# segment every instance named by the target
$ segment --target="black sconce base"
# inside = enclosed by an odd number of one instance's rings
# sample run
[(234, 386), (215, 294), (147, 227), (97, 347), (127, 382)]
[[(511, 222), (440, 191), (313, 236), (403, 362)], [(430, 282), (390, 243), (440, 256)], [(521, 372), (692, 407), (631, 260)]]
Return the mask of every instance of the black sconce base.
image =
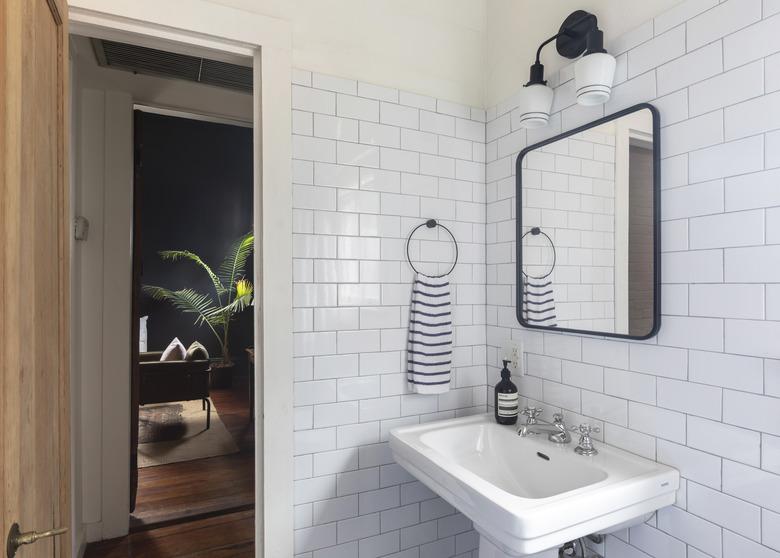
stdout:
[(583, 10), (577, 10), (569, 15), (562, 24), (559, 31), (556, 42), (556, 49), (561, 56), (571, 59), (576, 58), (585, 52), (588, 47), (588, 35), (593, 31), (597, 30), (597, 20), (596, 16)]

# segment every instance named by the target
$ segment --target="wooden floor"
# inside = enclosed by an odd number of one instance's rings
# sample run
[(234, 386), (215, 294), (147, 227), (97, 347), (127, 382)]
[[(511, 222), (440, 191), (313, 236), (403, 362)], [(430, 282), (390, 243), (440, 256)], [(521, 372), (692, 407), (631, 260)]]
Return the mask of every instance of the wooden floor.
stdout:
[(200, 518), (227, 510), (234, 511), (252, 509), (254, 502), (254, 423), (250, 420), (247, 378), (243, 376), (235, 378), (231, 389), (211, 390), (211, 397), (220, 418), (235, 440), (240, 449), (239, 453), (211, 458), (139, 469), (139, 484), (135, 510), (131, 517), (131, 531), (139, 530), (192, 518)]
[(240, 453), (230, 455), (140, 469), (136, 510), (130, 517), (131, 533), (125, 537), (88, 545), (85, 558), (142, 558), (210, 557), (221, 558), (254, 556), (254, 422), (250, 420), (247, 377), (236, 377), (232, 388), (211, 391), (211, 397), (222, 421), (240, 448)]
[(178, 558), (182, 557), (215, 558), (249, 558), (254, 556), (254, 512), (250, 510), (181, 523), (133, 533), (126, 537), (90, 544), (85, 552), (85, 558)]

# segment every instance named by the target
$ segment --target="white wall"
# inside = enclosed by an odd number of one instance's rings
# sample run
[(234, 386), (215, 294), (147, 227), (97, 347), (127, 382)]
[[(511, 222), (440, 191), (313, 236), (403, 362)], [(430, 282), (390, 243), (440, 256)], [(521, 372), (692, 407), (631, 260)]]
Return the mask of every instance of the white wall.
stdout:
[[(200, 0), (205, 4), (219, 4), (232, 9), (232, 17), (241, 18), (241, 10), (278, 18), (289, 22), (292, 27), (293, 66), (393, 87), (403, 87), (410, 91), (484, 107), (485, 13), (486, 0), (405, 0), (339, 0), (334, 2), (318, 0)], [(120, 12), (125, 0), (100, 0), (98, 4), (101, 10)], [(79, 0), (78, 4), (91, 4), (86, 0)]]
[[(489, 384), (498, 380), (497, 360), (501, 344), (510, 336), (524, 341), (528, 376), (515, 378), (527, 403), (541, 404), (548, 414), (561, 408), (570, 423), (586, 421), (602, 426), (601, 438), (608, 443), (678, 468), (683, 478), (676, 505), (661, 511), (647, 523), (607, 538), (606, 558), (657, 557), (780, 558), (780, 358), (780, 234), (780, 3), (757, 0), (688, 0), (675, 9), (659, 15), (618, 40), (619, 67), (613, 98), (605, 107), (586, 108), (575, 104), (570, 66), (554, 79), (557, 111), (548, 128), (527, 133), (513, 128), (513, 99), (487, 111), (487, 195), (489, 220), (487, 226), (488, 352)], [(645, 100), (658, 106), (661, 118), (662, 282), (662, 321), (659, 335), (645, 342), (612, 341), (598, 337), (535, 332), (517, 327), (513, 296), (494, 297), (514, 276), (514, 247), (491, 259), (498, 237), (512, 234), (514, 217), (491, 209), (514, 199), (514, 159), (520, 149), (543, 138)]]
[(79, 479), (73, 486), (81, 492), (75, 497), (89, 542), (126, 534), (129, 524), (130, 315), (133, 153), (132, 112), (134, 103), (178, 109), (248, 121), (252, 121), (252, 96), (219, 88), (97, 67), (89, 41), (82, 37), (72, 37), (74, 87), (74, 163), (73, 176), (74, 214), (86, 217), (90, 223), (88, 240), (74, 243), (74, 361), (74, 389), (78, 386), (76, 407), (80, 420), (74, 431)]
[[(643, 24), (656, 15), (680, 3), (680, 0), (652, 0), (648, 1), (604, 0), (487, 0), (487, 25), (485, 63), (486, 97), (484, 106), (494, 106), (516, 92), (529, 79), (529, 67), (533, 63), (539, 43), (556, 34), (564, 19), (573, 11), (582, 9), (595, 14), (605, 37), (605, 46), (610, 53), (617, 45), (614, 39)], [(542, 50), (542, 61), (548, 77), (570, 61), (558, 55), (553, 43)]]
[[(402, 552), (402, 556), (451, 556), (475, 549), (477, 539), (469, 521), (393, 462), (388, 445), (388, 431), (396, 426), (486, 411), (485, 296), (484, 111), (410, 93), (304, 71), (295, 72), (293, 91), (293, 223), (295, 350), (296, 551), (303, 558), (315, 556), (366, 557)], [(411, 229), (432, 217), (440, 220), (455, 234), (461, 252), (452, 279), (454, 337), (452, 390), (442, 395), (410, 394), (406, 379), (406, 346), (412, 271), (406, 260), (405, 243)], [(415, 233), (410, 252), (423, 273), (445, 273), (454, 255), (452, 243), (444, 231), (422, 228)]]

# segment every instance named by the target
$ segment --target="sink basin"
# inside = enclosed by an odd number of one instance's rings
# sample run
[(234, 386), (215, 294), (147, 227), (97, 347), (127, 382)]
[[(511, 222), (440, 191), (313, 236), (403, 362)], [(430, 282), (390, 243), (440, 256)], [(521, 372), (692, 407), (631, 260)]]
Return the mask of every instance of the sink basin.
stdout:
[(571, 444), (557, 445), (542, 435), (523, 437), (517, 435), (515, 427), (496, 424), (492, 415), (477, 415), (393, 429), (390, 434), (390, 446), (395, 460), (412, 474), (472, 520), (481, 537), (480, 546), (481, 558), (505, 556), (557, 556), (557, 548), (567, 542), (592, 533), (604, 533), (646, 520), (655, 510), (674, 503), (680, 474), (674, 469), (597, 442), (598, 455), (586, 457), (575, 453), (577, 435)]

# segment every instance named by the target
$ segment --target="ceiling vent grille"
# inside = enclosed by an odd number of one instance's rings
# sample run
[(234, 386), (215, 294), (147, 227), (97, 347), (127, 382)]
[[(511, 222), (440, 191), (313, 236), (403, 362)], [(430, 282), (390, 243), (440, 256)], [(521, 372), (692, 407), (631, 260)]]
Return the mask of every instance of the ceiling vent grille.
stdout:
[(100, 66), (143, 74), (186, 80), (251, 93), (253, 88), (252, 80), (253, 76), (252, 68), (235, 64), (128, 44), (105, 40), (92, 39), (93, 46), (97, 60)]

